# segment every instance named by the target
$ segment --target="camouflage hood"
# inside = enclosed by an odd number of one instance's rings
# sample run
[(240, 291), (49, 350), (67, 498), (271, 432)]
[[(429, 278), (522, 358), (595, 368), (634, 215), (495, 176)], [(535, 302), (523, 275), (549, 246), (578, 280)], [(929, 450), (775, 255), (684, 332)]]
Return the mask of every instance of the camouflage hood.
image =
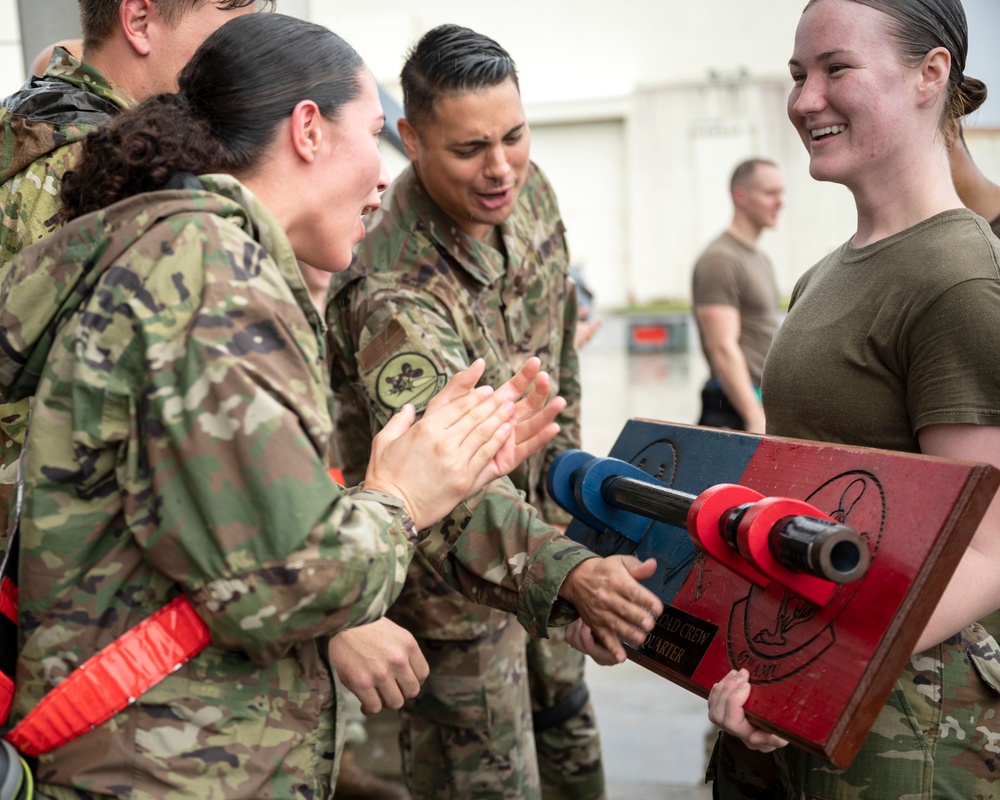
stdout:
[(13, 262), (0, 285), (0, 398), (9, 403), (33, 395), (60, 325), (84, 303), (104, 273), (112, 266), (123, 263), (122, 256), (134, 243), (162, 221), (182, 215), (211, 213), (241, 228), (271, 254), (320, 336), (322, 327), (296, 263), (290, 244), (275, 219), (243, 185), (225, 174), (188, 178), (187, 188), (137, 195), (66, 225), (45, 242), (25, 249)]
[(39, 159), (61, 147), (79, 141), (132, 102), (99, 73), (61, 48), (56, 48), (44, 77), (31, 79), (16, 92), (0, 102), (0, 183), (4, 183)]

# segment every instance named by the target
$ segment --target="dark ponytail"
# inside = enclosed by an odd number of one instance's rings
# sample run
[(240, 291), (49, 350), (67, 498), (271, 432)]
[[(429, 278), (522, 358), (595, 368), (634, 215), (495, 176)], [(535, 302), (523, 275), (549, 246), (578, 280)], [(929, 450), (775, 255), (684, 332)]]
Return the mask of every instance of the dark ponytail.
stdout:
[(955, 129), (952, 135), (958, 135), (958, 121), (963, 117), (979, 109), (985, 102), (988, 94), (986, 84), (981, 80), (963, 75), (951, 96), (951, 104), (947, 115), (955, 122)]
[(178, 77), (180, 93), (154, 96), (118, 117), (108, 128), (86, 138), (78, 168), (65, 176), (62, 185), (62, 219), (69, 220), (131, 196), (162, 188), (175, 172), (205, 173), (224, 172), (240, 177), (251, 174), (273, 140), (279, 126), (302, 100), (313, 100), (327, 119), (335, 120), (341, 107), (359, 95), (362, 59), (345, 41), (324, 27), (292, 17), (268, 13), (254, 13), (233, 18), (207, 38)]

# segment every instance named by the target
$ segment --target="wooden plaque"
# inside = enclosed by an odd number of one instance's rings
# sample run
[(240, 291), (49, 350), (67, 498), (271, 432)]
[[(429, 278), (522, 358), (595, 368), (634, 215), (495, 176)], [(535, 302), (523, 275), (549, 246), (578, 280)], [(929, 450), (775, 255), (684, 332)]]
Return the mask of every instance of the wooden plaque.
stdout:
[(1000, 483), (1000, 471), (990, 466), (932, 457), (742, 433), (636, 419), (627, 423), (609, 456), (632, 463), (664, 485), (694, 495), (718, 483), (738, 483), (764, 495), (802, 499), (859, 532), (868, 544), (872, 560), (863, 579), (840, 586), (827, 606), (819, 607), (774, 585), (763, 589), (748, 582), (696, 547), (685, 529), (652, 521), (638, 543), (611, 530), (598, 531), (574, 519), (567, 534), (602, 555), (627, 554), (658, 559), (657, 574), (646, 583), (667, 606), (643, 647), (626, 647), (630, 659), (703, 697), (732, 668), (747, 668), (753, 687), (746, 711), (754, 723), (843, 768), (851, 762), (887, 698)]

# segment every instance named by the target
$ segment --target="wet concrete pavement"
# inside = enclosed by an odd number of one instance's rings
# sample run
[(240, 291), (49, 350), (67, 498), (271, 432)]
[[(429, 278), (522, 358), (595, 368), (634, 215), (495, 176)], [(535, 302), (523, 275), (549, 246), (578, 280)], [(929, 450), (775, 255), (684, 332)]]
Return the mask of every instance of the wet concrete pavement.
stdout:
[[(704, 780), (707, 734), (711, 728), (703, 699), (630, 662), (608, 668), (589, 663), (587, 677), (601, 729), (609, 800), (701, 800), (712, 795)], [(583, 388), (582, 429), (583, 448), (594, 455), (607, 455), (627, 420), (635, 417), (694, 424), (700, 411), (700, 389), (708, 374), (693, 330), (688, 329), (688, 352), (628, 354), (629, 329), (627, 317), (607, 317), (595, 337), (580, 351)]]
[[(630, 662), (610, 668), (588, 664), (587, 679), (601, 730), (609, 800), (707, 800), (712, 794), (703, 782), (706, 757), (706, 737), (711, 727), (707, 718), (705, 700)], [(629, 324), (625, 317), (605, 317), (601, 328), (580, 353), (583, 388), (582, 430), (583, 448), (595, 455), (607, 455), (628, 418), (638, 417), (688, 423), (696, 422), (700, 404), (700, 388), (707, 374), (693, 330), (688, 330), (688, 352), (628, 354)], [(369, 721), (370, 741), (359, 754), (362, 761), (381, 774), (398, 774), (395, 713), (383, 713)]]

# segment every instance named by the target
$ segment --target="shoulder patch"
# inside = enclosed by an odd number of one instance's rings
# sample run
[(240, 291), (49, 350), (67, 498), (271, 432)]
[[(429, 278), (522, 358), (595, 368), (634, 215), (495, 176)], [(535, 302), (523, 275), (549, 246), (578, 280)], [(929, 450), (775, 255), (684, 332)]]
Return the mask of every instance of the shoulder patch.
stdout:
[(406, 341), (406, 332), (397, 319), (392, 318), (381, 333), (374, 336), (368, 344), (356, 356), (358, 364), (362, 371), (369, 372), (378, 364), (382, 362), (387, 355)]
[(423, 411), (434, 396), (445, 384), (446, 378), (425, 355), (414, 352), (396, 355), (386, 364), (378, 375), (376, 392), (378, 401), (387, 407), (397, 410), (407, 403), (412, 403), (418, 411)]

